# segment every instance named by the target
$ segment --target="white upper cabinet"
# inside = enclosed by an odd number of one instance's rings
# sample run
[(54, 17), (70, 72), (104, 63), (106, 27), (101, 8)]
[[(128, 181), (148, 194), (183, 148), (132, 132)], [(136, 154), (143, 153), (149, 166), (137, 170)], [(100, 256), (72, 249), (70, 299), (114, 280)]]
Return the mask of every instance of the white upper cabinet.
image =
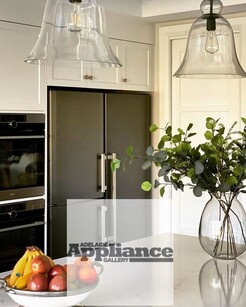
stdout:
[(153, 64), (153, 58), (152, 45), (145, 44), (139, 43), (122, 41), (122, 65), (123, 63), (122, 72), (122, 89), (133, 90), (148, 91), (152, 91), (153, 76), (152, 78)]
[(0, 74), (0, 112), (13, 111), (17, 112), (20, 111), (44, 111), (44, 102), (45, 90), (43, 85), (44, 83), (44, 71), (37, 65), (26, 64), (24, 60), (32, 49), (37, 39), (40, 29), (41, 28), (36, 27), (11, 23), (5, 22), (0, 22), (0, 39), (1, 43), (0, 54), (1, 67)]
[(152, 90), (152, 65), (153, 67), (152, 50), (153, 46), (147, 44), (123, 41), (115, 39), (110, 39), (110, 44), (113, 50), (122, 63), (122, 68), (107, 68), (99, 67), (97, 68), (89, 64), (85, 67), (65, 67), (64, 65), (56, 66), (47, 66), (47, 83), (49, 85), (64, 86), (109, 89), (122, 89), (127, 90), (150, 91)]
[[(53, 66), (47, 66), (47, 81), (48, 85), (79, 87), (98, 88), (104, 88), (117, 89), (120, 87), (119, 83), (121, 78), (120, 77), (120, 71), (118, 68), (114, 68), (94, 67), (93, 64), (88, 63), (84, 66), (78, 67), (65, 66), (61, 61), (60, 63)], [(110, 42), (111, 47), (115, 53), (120, 59), (121, 56), (121, 41), (111, 39)]]

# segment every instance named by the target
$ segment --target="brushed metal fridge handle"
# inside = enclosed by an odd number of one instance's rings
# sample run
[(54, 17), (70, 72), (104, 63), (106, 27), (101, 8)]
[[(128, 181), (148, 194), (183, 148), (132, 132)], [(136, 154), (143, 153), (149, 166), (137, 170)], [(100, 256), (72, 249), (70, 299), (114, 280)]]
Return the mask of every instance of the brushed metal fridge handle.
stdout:
[(102, 242), (106, 242), (107, 241), (106, 232), (106, 213), (107, 209), (106, 206), (102, 206), (101, 209), (101, 240)]
[[(112, 190), (111, 194), (111, 198), (113, 199), (117, 199), (116, 198), (117, 193), (116, 195), (117, 182), (116, 171), (112, 172), (111, 171), (112, 177), (112, 186), (111, 190)], [(108, 160), (113, 160), (113, 161), (117, 159), (117, 157), (116, 153), (112, 153), (112, 154), (107, 156)]]
[(105, 154), (101, 154), (101, 192), (104, 193), (105, 193), (107, 189), (106, 182), (106, 177), (105, 166), (106, 160), (107, 158)]
[[(112, 208), (113, 212), (112, 213), (112, 220), (113, 218), (112, 225), (112, 235), (110, 236), (108, 236), (108, 243), (116, 243), (117, 241), (117, 229), (116, 225), (117, 223), (116, 218), (117, 220), (116, 208), (117, 208), (116, 204), (117, 190), (117, 172), (115, 171), (113, 172), (111, 172), (112, 176), (111, 184), (111, 190)], [(113, 161), (117, 159), (117, 157), (116, 153), (112, 153), (112, 154), (107, 156), (108, 160), (113, 160)]]

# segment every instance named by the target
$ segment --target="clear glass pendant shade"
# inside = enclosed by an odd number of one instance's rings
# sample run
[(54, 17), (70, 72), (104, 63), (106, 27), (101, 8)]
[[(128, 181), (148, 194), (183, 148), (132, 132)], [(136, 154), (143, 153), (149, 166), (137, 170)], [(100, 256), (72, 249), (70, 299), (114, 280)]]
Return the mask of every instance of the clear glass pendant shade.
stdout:
[[(174, 76), (174, 77), (187, 78), (242, 78), (246, 77), (246, 73), (241, 66), (238, 59), (235, 46), (234, 35), (231, 26), (227, 20), (220, 15), (223, 6), (220, 0), (216, 0), (212, 1), (208, 0), (204, 0), (201, 5), (202, 16), (195, 21), (191, 27), (187, 43), (186, 52), (183, 61)], [(212, 10), (211, 8), (211, 4), (212, 2)]]
[(32, 51), (25, 61), (28, 63), (38, 63), (41, 61), (53, 61), (51, 62), (70, 61), (70, 63), (92, 62), (101, 64), (101, 66), (107, 66), (118, 67), (122, 66), (119, 60), (111, 49), (106, 33), (106, 22), (105, 13), (102, 7), (98, 4), (96, 0), (47, 0), (41, 30), (37, 41)]

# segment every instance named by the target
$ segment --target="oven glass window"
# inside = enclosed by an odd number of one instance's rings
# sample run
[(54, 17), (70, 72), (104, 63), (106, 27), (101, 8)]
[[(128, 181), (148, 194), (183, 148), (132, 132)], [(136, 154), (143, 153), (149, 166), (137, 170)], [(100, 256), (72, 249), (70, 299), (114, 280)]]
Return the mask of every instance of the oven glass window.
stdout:
[(0, 139), (0, 189), (3, 190), (20, 188), (27, 187), (44, 186), (44, 138), (40, 137), (41, 138), (20, 138)]

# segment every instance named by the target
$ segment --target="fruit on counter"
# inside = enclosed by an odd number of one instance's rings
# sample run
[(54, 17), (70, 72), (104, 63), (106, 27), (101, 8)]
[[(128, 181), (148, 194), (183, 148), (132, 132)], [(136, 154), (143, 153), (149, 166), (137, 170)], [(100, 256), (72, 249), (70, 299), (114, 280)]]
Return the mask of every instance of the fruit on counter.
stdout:
[(85, 268), (86, 267), (81, 267), (78, 272), (78, 279), (83, 283), (88, 284), (92, 284), (96, 282), (98, 278), (97, 272), (96, 271), (93, 267), (89, 267)]
[(63, 266), (65, 270), (67, 275), (67, 279), (69, 283), (72, 282), (73, 282), (77, 280), (78, 270), (78, 266), (77, 266), (74, 264), (67, 264), (63, 265)]
[(44, 274), (48, 273), (52, 266), (51, 265), (50, 261), (46, 255), (38, 255), (32, 259), (31, 264), (31, 272), (35, 274), (40, 273)]
[(54, 276), (61, 274), (66, 275), (66, 271), (64, 267), (63, 266), (59, 264), (55, 264), (53, 267), (52, 266), (48, 272), (48, 277), (50, 281)]
[(74, 264), (80, 268), (83, 267), (93, 267), (93, 265), (90, 259), (86, 256), (81, 256), (83, 257), (77, 257), (74, 262)]
[(67, 289), (67, 279), (65, 274), (58, 274), (54, 276), (49, 283), (49, 288), (48, 286), (49, 291), (66, 291)]
[(26, 288), (27, 287), (27, 283), (29, 279), (33, 274), (32, 272), (27, 273), (29, 274), (24, 275), (17, 280), (14, 286), (16, 289), (20, 289), (21, 290)]
[(33, 275), (29, 278), (28, 277), (27, 286), (27, 290), (36, 291), (47, 291), (48, 289), (49, 284), (47, 275), (42, 273), (38, 273)]
[(10, 276), (9, 275), (6, 279), (7, 286), (13, 288), (21, 290), (38, 291), (62, 291), (78, 289), (85, 286), (85, 284), (94, 284), (98, 279), (98, 275), (94, 267), (94, 265), (88, 257), (84, 256), (76, 258), (75, 259), (73, 264), (64, 264), (66, 265), (55, 264), (53, 260), (42, 252), (38, 247), (32, 246), (26, 248), (26, 250), (22, 257), (18, 260)]
[(15, 265), (13, 270), (8, 281), (8, 286), (17, 288), (18, 290), (18, 285), (17, 281), (22, 277), (30, 273), (31, 271), (31, 262), (33, 259), (34, 258), (42, 253), (42, 252), (39, 248), (34, 246), (29, 246), (31, 247), (27, 247), (25, 252), (23, 256), (19, 259)]

